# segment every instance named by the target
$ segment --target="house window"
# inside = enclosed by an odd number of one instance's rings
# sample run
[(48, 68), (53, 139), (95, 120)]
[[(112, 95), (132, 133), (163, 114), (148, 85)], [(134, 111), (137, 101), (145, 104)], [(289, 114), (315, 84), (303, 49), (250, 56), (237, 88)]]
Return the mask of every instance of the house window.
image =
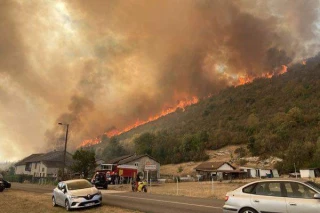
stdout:
[(139, 162), (135, 162), (134, 166), (135, 165), (137, 168), (139, 166)]
[(25, 167), (25, 171), (31, 171), (31, 168), (32, 164), (31, 163), (27, 163)]
[(35, 163), (34, 167), (36, 170), (37, 166), (37, 163)]
[(42, 172), (44, 172), (45, 168), (42, 168)]

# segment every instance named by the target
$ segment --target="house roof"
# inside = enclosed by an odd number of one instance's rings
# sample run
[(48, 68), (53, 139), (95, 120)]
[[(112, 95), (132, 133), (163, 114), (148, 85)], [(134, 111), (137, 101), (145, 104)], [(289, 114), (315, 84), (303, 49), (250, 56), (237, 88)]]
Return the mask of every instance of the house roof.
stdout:
[(119, 162), (120, 161), (130, 157), (134, 156), (134, 154), (130, 154), (130, 155), (121, 156), (113, 159), (106, 162), (108, 164), (118, 164)]
[(159, 163), (158, 161), (149, 155), (147, 154), (143, 154), (141, 155), (133, 155), (130, 157), (124, 159), (118, 162), (118, 164), (125, 164), (139, 159), (143, 157), (148, 157), (153, 160)]
[(227, 164), (235, 170), (236, 168), (229, 163), (227, 162), (205, 162), (198, 165), (198, 166), (194, 168), (195, 170), (208, 171), (214, 171), (216, 170), (224, 164)]
[(27, 163), (33, 162), (34, 160), (35, 159), (40, 156), (44, 154), (43, 153), (39, 153), (37, 154), (32, 154), (29, 156), (16, 163), (15, 166), (24, 165)]
[[(55, 162), (59, 162), (62, 163), (63, 161), (63, 159), (64, 151), (53, 151), (43, 154), (33, 154), (27, 157), (15, 164), (15, 166), (24, 165), (27, 163), (38, 162), (45, 162), (49, 165), (56, 164)], [(70, 165), (73, 161), (72, 156), (71, 154), (67, 152), (66, 155), (66, 165)], [(54, 163), (49, 163), (49, 162), (53, 162)]]
[[(32, 162), (49, 161), (63, 161), (64, 151), (51, 151), (53, 152), (49, 152), (45, 154), (38, 156), (37, 157), (32, 159), (34, 161)], [(70, 153), (66, 152), (66, 161), (70, 161), (68, 160), (72, 159), (72, 155)]]

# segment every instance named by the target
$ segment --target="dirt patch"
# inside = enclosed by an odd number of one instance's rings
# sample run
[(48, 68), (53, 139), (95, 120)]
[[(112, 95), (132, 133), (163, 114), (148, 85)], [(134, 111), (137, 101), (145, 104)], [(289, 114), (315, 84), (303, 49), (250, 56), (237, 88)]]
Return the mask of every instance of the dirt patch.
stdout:
[[(51, 203), (51, 199), (50, 195), (34, 193), (9, 189), (4, 191), (0, 193), (0, 213), (10, 213), (8, 212), (17, 213), (24, 213), (28, 212), (37, 213), (64, 213), (67, 211), (62, 207), (52, 207)], [(79, 212), (102, 213), (100, 212), (123, 213), (139, 213), (138, 211), (134, 211), (103, 205), (100, 207), (94, 207), (92, 208), (79, 210)]]
[[(195, 177), (196, 173), (193, 168), (204, 162), (186, 162), (188, 163), (173, 164), (169, 164), (161, 166), (160, 170), (161, 174), (164, 178), (169, 178), (175, 176), (185, 176), (189, 175)], [(229, 162), (232, 158), (236, 158), (237, 154), (234, 153), (236, 149), (240, 147), (241, 146), (229, 146), (216, 150), (210, 150), (206, 151), (207, 155), (209, 156), (209, 160), (206, 162)]]

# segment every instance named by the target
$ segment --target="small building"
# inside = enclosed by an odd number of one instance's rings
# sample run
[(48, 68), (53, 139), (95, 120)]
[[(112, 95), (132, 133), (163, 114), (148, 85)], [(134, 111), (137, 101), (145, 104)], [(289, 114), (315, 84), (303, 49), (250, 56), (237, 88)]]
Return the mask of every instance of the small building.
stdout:
[(127, 165), (132, 165), (137, 167), (138, 169), (138, 173), (142, 174), (143, 178), (147, 178), (147, 172), (148, 174), (148, 178), (151, 179), (156, 179), (160, 178), (160, 163), (155, 159), (147, 154), (138, 155), (132, 154), (133, 155), (128, 155), (119, 157), (111, 160), (107, 162), (108, 164)]
[[(37, 154), (33, 154), (16, 163), (15, 166), (15, 174), (22, 174), (31, 175), (34, 177), (57, 177), (59, 169), (62, 169), (63, 165), (64, 153), (64, 151), (54, 151), (49, 153), (41, 154), (43, 153)], [(72, 156), (71, 154), (67, 152), (66, 155), (66, 163), (65, 167), (67, 170), (67, 167), (72, 165), (73, 161)]]
[(194, 168), (199, 176), (200, 175), (201, 175), (203, 180), (211, 180), (211, 179), (215, 180), (219, 180), (226, 179), (224, 180), (230, 179), (245, 178), (247, 172), (238, 170), (234, 166), (227, 162), (205, 162), (198, 165), (198, 166)]
[(267, 168), (263, 168), (261, 169), (257, 169), (257, 177), (264, 178), (278, 178), (279, 176), (278, 170), (277, 169)]
[(268, 177), (269, 178), (273, 177), (278, 178), (279, 176), (278, 170), (277, 169), (267, 168), (260, 168), (244, 167), (240, 167), (239, 169), (246, 172), (246, 177), (249, 178), (264, 178)]
[(318, 168), (309, 168), (305, 169), (300, 169), (300, 174), (301, 178), (311, 178), (320, 177), (320, 169)]
[(257, 176), (257, 174), (258, 172), (256, 168), (246, 167), (239, 167), (240, 171), (245, 171), (246, 173), (246, 177), (249, 178), (256, 178)]

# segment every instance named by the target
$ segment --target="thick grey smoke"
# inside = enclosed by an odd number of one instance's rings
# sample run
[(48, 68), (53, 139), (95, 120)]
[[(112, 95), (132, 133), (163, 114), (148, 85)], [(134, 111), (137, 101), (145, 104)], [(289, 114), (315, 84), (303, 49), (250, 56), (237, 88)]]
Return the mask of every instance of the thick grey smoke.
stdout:
[(280, 66), (314, 55), (319, 49), (319, 19), (319, 0), (298, 0), (294, 1), (284, 0), (259, 1), (247, 0), (236, 1), (226, 0), (167, 0), (163, 1), (133, 0), (117, 0), (39, 1), (1, 0), (0, 5), (0, 130), (1, 136), (0, 145), (6, 147), (0, 150), (0, 160), (14, 159), (55, 146), (64, 140), (65, 128), (56, 124), (59, 122), (70, 123), (70, 147), (77, 147), (83, 139), (93, 138), (114, 126), (121, 129), (139, 119), (144, 120), (166, 108), (176, 105), (178, 101), (190, 99), (194, 96), (202, 97), (213, 93), (229, 85), (239, 84), (239, 77), (258, 77), (264, 74), (277, 72)]

